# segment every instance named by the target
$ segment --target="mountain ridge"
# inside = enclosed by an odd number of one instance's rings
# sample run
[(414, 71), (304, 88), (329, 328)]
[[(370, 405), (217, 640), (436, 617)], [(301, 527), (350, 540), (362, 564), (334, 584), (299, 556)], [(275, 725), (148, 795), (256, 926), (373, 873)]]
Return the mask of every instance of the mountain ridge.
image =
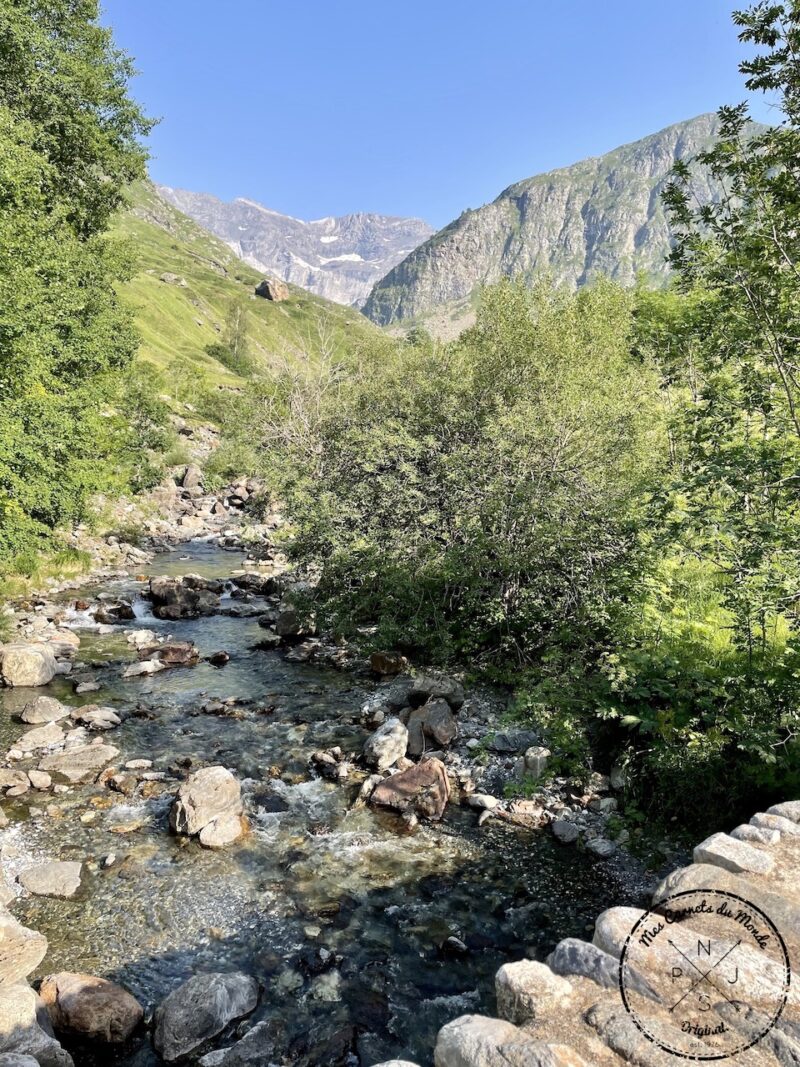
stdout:
[(253, 267), (337, 303), (357, 306), (362, 303), (375, 283), (420, 243), (435, 231), (424, 220), (362, 212), (304, 220), (280, 213), (246, 196), (227, 201), (211, 195), (157, 184), (158, 195), (227, 244), (237, 256)]
[[(491, 202), (465, 212), (429, 238), (376, 283), (363, 307), (364, 314), (381, 326), (448, 313), (449, 308), (471, 302), (479, 287), (513, 275), (529, 281), (539, 273), (548, 272), (555, 282), (577, 288), (601, 272), (629, 285), (643, 272), (653, 284), (663, 283), (668, 275), (669, 227), (660, 197), (677, 159), (686, 160), (712, 145), (718, 129), (718, 117), (711, 112), (678, 123), (604, 153), (512, 183)], [(701, 202), (714, 198), (716, 191), (705, 175), (694, 174), (694, 193)]]

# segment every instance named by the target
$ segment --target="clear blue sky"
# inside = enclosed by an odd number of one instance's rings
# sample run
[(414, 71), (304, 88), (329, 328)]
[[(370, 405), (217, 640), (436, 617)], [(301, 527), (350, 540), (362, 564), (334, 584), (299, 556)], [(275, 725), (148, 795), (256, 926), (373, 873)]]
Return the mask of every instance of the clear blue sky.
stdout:
[[(150, 113), (163, 119), (151, 138), (151, 174), (158, 182), (229, 197), (246, 196), (303, 219), (363, 211), (420, 216), (439, 227), (468, 207), (480, 206), (516, 180), (602, 152), (684, 119), (744, 97), (737, 65), (741, 52), (730, 17), (733, 0), (457, 0), (106, 0), (104, 21), (114, 28), (118, 43), (134, 56), (140, 72), (133, 89)], [(762, 106), (753, 113), (768, 118)]]

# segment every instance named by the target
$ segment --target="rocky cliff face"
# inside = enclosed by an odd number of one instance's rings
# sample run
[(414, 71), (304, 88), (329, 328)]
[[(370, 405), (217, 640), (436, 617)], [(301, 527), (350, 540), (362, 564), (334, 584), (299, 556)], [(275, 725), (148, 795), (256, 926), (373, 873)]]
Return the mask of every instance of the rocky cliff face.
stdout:
[(336, 218), (330, 217), (307, 222), (274, 212), (254, 201), (240, 198), (227, 203), (211, 195), (158, 186), (158, 192), (163, 198), (227, 243), (237, 255), (252, 266), (338, 303), (361, 305), (373, 285), (433, 232), (425, 221), (370, 214), (354, 214)]
[[(676, 160), (689, 158), (711, 145), (717, 130), (717, 116), (709, 114), (679, 124), (601, 156), (519, 182), (504, 191), (495, 201), (476, 210), (470, 210), (426, 241), (377, 283), (362, 310), (379, 325), (428, 315), (440, 307), (468, 299), (478, 285), (494, 283), (504, 276), (519, 276), (529, 281), (539, 272), (548, 271), (557, 283), (579, 286), (600, 272), (629, 285), (641, 271), (655, 281), (666, 276), (669, 230), (660, 196)], [(703, 176), (697, 176), (695, 190), (700, 200), (711, 199), (715, 192)]]

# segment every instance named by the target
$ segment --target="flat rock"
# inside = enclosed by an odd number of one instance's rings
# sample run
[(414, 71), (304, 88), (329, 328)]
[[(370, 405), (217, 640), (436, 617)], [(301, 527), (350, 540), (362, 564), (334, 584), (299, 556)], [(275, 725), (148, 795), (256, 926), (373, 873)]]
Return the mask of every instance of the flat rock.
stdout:
[(382, 781), (373, 791), (369, 800), (369, 804), (387, 807), (403, 814), (409, 812), (435, 819), (441, 818), (450, 796), (449, 781), (443, 764), (437, 759), (429, 758)]
[(167, 668), (167, 664), (157, 659), (150, 659), (131, 664), (124, 669), (121, 676), (125, 679), (143, 676), (149, 676), (159, 672)]
[(121, 725), (121, 719), (114, 708), (106, 706), (101, 706), (90, 704), (73, 710), (71, 714), (72, 719), (86, 726), (90, 731), (105, 731)]
[(47, 939), (41, 934), (24, 926), (15, 919), (4, 907), (0, 907), (0, 991), (23, 980), (36, 969), (44, 958), (48, 947)]
[(421, 705), (432, 699), (444, 699), (455, 711), (463, 705), (465, 698), (464, 689), (460, 682), (453, 677), (434, 672), (422, 672), (414, 677), (409, 692), (409, 703), (413, 706)]
[(24, 706), (20, 717), (23, 722), (36, 725), (60, 720), (70, 715), (72, 709), (54, 698), (44, 695), (40, 695)]
[(119, 749), (111, 745), (103, 744), (82, 744), (67, 749), (63, 752), (47, 756), (40, 761), (38, 769), (52, 774), (55, 779), (73, 784), (93, 780), (99, 772), (115, 760), (119, 754)]
[(213, 850), (219, 850), (229, 846), (245, 836), (249, 828), (248, 820), (242, 815), (228, 814), (217, 817), (203, 827), (199, 835), (199, 841), (202, 847)]
[(48, 645), (15, 642), (0, 646), (0, 675), (7, 686), (37, 687), (48, 684), (56, 674), (56, 658)]
[(199, 974), (194, 976), (167, 996), (156, 1009), (153, 1042), (156, 1050), (168, 1064), (187, 1055), (221, 1032), (228, 1023), (251, 1013), (258, 1002), (258, 982), (252, 977), (239, 972)]
[(572, 996), (573, 990), (569, 982), (563, 977), (556, 974), (545, 964), (528, 959), (503, 965), (496, 974), (495, 987), (498, 1015), (516, 1025), (522, 1025), (551, 1015), (563, 1007)]
[(143, 1019), (143, 1008), (135, 998), (119, 985), (100, 977), (72, 972), (61, 972), (44, 978), (40, 987), (39, 994), (48, 1010), (54, 1029), (58, 1032), (110, 1043), (121, 1043), (128, 1039)]
[(25, 753), (30, 753), (60, 744), (64, 739), (64, 730), (55, 722), (49, 722), (44, 725), (33, 728), (25, 733), (14, 743), (14, 747)]
[(240, 784), (231, 772), (221, 766), (211, 766), (195, 772), (180, 786), (170, 812), (170, 825), (175, 832), (191, 835), (199, 834), (206, 825), (223, 816), (240, 816), (243, 811)]
[(693, 857), (695, 863), (712, 864), (734, 873), (748, 872), (767, 875), (775, 866), (775, 858), (745, 842), (735, 839), (724, 833), (715, 833), (694, 848)]
[(52, 861), (27, 868), (16, 878), (20, 885), (33, 895), (63, 898), (71, 898), (77, 891), (81, 883), (82, 863), (71, 861)]

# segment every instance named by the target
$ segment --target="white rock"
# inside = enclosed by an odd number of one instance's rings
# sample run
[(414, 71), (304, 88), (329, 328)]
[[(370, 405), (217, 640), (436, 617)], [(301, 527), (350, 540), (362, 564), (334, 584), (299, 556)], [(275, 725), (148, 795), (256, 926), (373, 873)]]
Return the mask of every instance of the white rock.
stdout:
[(408, 731), (405, 725), (398, 719), (393, 717), (386, 720), (367, 740), (364, 747), (364, 756), (367, 763), (381, 771), (391, 766), (399, 759), (405, 756), (408, 745)]
[(732, 830), (730, 836), (738, 840), (763, 844), (774, 844), (780, 841), (781, 834), (778, 830), (774, 829), (763, 828), (748, 824), (741, 824)]
[(495, 985), (498, 1015), (517, 1026), (551, 1015), (561, 1008), (572, 995), (572, 987), (566, 979), (557, 975), (545, 964), (528, 960), (503, 965), (496, 974)]
[(694, 848), (693, 857), (695, 863), (704, 864), (712, 864), (734, 873), (746, 872), (760, 874), (767, 874), (776, 866), (774, 857), (748, 844), (722, 833), (712, 835)]

